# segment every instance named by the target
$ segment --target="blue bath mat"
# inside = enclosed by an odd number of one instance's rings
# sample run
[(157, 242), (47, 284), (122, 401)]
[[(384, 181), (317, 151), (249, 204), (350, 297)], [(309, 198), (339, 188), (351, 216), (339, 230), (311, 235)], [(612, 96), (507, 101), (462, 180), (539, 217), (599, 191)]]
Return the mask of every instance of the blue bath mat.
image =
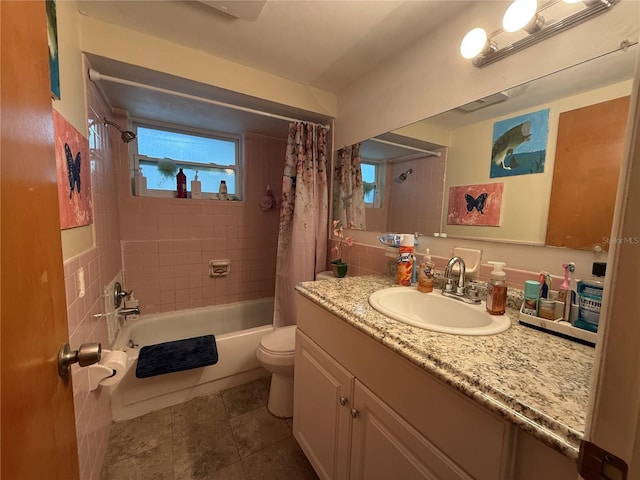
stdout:
[(142, 347), (140, 351), (136, 369), (136, 378), (144, 378), (196, 368), (212, 365), (218, 362), (218, 354), (214, 335), (203, 336), (168, 342)]

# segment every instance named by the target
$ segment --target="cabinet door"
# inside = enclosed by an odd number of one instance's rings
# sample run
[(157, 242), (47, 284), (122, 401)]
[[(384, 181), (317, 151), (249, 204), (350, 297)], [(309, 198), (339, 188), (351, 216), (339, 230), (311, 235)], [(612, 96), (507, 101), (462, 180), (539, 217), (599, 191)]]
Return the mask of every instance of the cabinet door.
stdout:
[(296, 332), (296, 349), (294, 379), (294, 398), (293, 431), (295, 437), (318, 475), (322, 479), (348, 479), (349, 467), (350, 414), (352, 399), (354, 377), (301, 332)]
[(386, 480), (394, 478), (406, 480), (423, 479), (462, 479), (469, 480), (473, 479), (455, 464), (424, 437), (362, 384), (356, 380), (355, 382), (353, 410), (350, 412), (353, 418), (351, 456), (351, 480)]

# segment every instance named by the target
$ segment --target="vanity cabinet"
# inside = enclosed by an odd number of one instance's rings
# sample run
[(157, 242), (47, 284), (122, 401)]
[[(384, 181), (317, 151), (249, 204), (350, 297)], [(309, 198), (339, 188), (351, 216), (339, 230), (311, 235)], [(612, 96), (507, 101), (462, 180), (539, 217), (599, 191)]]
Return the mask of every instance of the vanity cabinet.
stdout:
[[(332, 479), (373, 480), (394, 478), (411, 479), (475, 479), (479, 480), (554, 479), (575, 478), (575, 463), (517, 429), (512, 423), (495, 415), (375, 340), (304, 297), (299, 296), (295, 367), (293, 433), (321, 480)], [(546, 464), (549, 457), (555, 461), (553, 470), (539, 466)], [(564, 472), (558, 476), (557, 464), (563, 467)]]

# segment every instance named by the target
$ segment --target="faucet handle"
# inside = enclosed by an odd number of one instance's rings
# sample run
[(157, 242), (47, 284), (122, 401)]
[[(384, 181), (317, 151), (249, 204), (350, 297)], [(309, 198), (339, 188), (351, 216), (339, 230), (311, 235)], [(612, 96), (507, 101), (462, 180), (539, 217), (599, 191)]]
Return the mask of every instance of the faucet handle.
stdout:
[(447, 278), (447, 282), (445, 286), (445, 291), (448, 292), (453, 292), (453, 282), (451, 278)]
[(472, 300), (476, 300), (480, 299), (480, 293), (478, 289), (477, 284), (474, 282), (470, 282), (470, 283), (467, 290), (467, 297)]

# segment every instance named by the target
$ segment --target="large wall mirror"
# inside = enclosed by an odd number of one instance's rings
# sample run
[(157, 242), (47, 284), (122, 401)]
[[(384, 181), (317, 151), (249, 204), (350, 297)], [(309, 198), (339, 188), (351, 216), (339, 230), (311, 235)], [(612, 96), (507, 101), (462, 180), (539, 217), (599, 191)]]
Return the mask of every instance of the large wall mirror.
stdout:
[[(365, 214), (353, 220), (354, 227), (376, 232), (419, 232), (426, 235), (444, 232), (450, 237), (492, 240), (526, 244), (559, 246), (580, 249), (606, 248), (610, 233), (620, 165), (622, 158), (637, 45), (602, 56), (533, 81), (483, 98), (455, 109), (363, 142), (358, 146)], [(333, 218), (352, 219), (343, 213), (352, 205), (347, 196), (353, 190), (341, 188), (345, 172), (338, 174), (341, 159), (338, 154), (334, 176)]]

